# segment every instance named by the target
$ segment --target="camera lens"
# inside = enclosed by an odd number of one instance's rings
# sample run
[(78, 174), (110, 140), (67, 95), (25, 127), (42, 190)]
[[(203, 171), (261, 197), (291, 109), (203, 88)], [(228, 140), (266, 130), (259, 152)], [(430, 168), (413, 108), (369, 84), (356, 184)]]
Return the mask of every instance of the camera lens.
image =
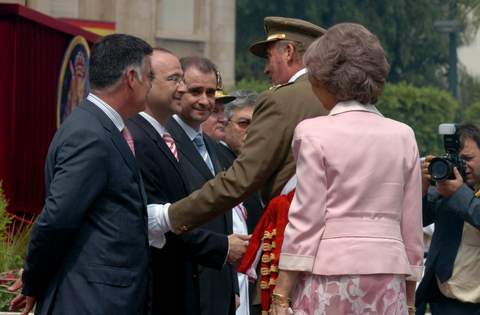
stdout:
[(429, 172), (433, 180), (438, 181), (444, 180), (448, 178), (451, 174), (452, 170), (450, 163), (446, 160), (441, 158), (436, 158), (431, 161), (431, 162), (429, 166)]

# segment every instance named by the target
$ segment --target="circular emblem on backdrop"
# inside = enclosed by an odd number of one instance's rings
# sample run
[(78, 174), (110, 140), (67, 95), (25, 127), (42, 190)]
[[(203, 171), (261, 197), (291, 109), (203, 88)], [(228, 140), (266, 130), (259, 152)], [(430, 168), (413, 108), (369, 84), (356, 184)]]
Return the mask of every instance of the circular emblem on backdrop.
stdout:
[(89, 92), (88, 73), (90, 53), (89, 47), (87, 41), (81, 36), (76, 36), (70, 42), (65, 52), (60, 72), (57, 96), (57, 128), (75, 108), (77, 106), (86, 98)]

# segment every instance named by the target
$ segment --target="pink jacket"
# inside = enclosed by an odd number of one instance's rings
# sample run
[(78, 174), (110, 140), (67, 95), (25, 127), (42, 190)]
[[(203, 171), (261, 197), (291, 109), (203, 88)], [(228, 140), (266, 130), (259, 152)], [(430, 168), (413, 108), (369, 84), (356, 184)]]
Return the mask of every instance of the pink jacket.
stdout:
[(297, 181), (296, 193), (289, 211), (289, 222), (286, 228), (279, 268), (285, 270), (305, 271), (320, 275), (388, 274), (405, 274), (412, 280), (420, 280), (422, 271), (423, 251), (421, 200), (421, 174), (418, 150), (413, 130), (407, 125), (384, 117), (372, 105), (365, 107), (354, 101), (338, 103), (329, 115), (303, 121), (296, 128), (292, 146), (297, 165), (296, 171)]

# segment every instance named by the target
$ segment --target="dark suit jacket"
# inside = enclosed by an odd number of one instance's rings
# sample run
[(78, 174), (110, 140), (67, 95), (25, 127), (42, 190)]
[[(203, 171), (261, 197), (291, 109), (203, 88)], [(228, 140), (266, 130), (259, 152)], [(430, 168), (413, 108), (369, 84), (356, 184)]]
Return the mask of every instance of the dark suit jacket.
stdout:
[[(170, 314), (174, 315), (187, 314), (199, 314), (198, 268), (197, 263), (216, 269), (221, 269), (228, 251), (228, 241), (225, 236), (201, 229), (196, 229), (180, 237), (168, 232), (166, 236), (167, 243), (161, 250), (151, 246), (153, 283), (152, 314)], [(138, 115), (126, 122), (134, 140), (137, 160), (139, 164), (148, 198), (148, 203), (164, 204), (173, 202), (188, 195), (189, 187), (184, 173), (173, 155), (161, 137), (151, 124), (140, 115)]]
[[(238, 282), (235, 271), (229, 264), (225, 264), (225, 266), (219, 271), (208, 268), (200, 268), (199, 278), (201, 315), (223, 315), (235, 313), (235, 305), (234, 300), (235, 292), (238, 292)], [(214, 176), (192, 142), (179, 124), (172, 118), (165, 125), (175, 140), (179, 154), (179, 161), (182, 168), (187, 175), (189, 180), (191, 191), (198, 189), (207, 181)], [(200, 227), (221, 233), (225, 236), (232, 233), (232, 215), (231, 211), (208, 222)], [(217, 144), (212, 140), (208, 136), (204, 135), (205, 144), (216, 173), (223, 169), (217, 156), (216, 148)]]
[[(256, 225), (260, 219), (263, 213), (263, 209), (258, 192), (255, 192), (250, 196), (242, 203), (247, 210), (247, 228), (249, 233), (252, 233)], [(233, 163), (236, 158), (236, 154), (228, 147), (225, 145), (218, 143), (217, 148), (218, 146), (219, 158), (221, 163), (225, 169), (228, 169)]]
[(35, 314), (128, 314), (146, 314), (148, 279), (148, 266), (149, 256), (147, 230), (146, 199), (140, 175), (133, 155), (121, 134), (111, 120), (98, 107), (85, 100), (68, 118), (57, 131), (50, 145), (46, 162), (46, 198), (45, 205), (33, 228), (23, 275), (23, 294), (38, 297)]
[(423, 225), (427, 226), (435, 222), (435, 228), (425, 265), (425, 273), (416, 293), (416, 304), (419, 305), (426, 301), (433, 301), (440, 294), (437, 284), (435, 270), (436, 264), (440, 256), (448, 254), (452, 251), (455, 257), (458, 250), (459, 242), (455, 243), (455, 239), (460, 240), (463, 232), (463, 222), (467, 222), (480, 230), (480, 200), (474, 196), (472, 189), (464, 185), (448, 199), (443, 198), (437, 193), (435, 189), (430, 189), (428, 193), (423, 200)]

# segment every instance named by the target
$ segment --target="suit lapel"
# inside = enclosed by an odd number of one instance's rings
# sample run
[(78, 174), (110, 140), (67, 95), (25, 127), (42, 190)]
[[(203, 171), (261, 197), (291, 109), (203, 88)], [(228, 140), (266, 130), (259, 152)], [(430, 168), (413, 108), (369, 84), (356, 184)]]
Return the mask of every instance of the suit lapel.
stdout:
[(135, 175), (139, 184), (140, 189), (140, 193), (142, 197), (144, 204), (148, 202), (144, 190), (138, 166), (137, 166), (135, 158), (130, 148), (121, 134), (115, 125), (102, 110), (92, 103), (86, 99), (85, 103), (84, 108), (95, 116), (101, 123), (104, 128), (109, 134), (112, 141), (114, 145), (117, 149), (128, 166), (132, 171)]
[(171, 163), (173, 165), (177, 172), (181, 173), (179, 164), (175, 157), (172, 153), (169, 148), (166, 144), (164, 140), (151, 124), (143, 117), (140, 115), (138, 115), (132, 118), (132, 123), (133, 122), (140, 126), (159, 149)]
[(92, 113), (96, 117), (97, 117), (103, 126), (109, 133), (112, 141), (117, 149), (120, 153), (126, 163), (132, 171), (138, 175), (138, 169), (136, 163), (135, 158), (130, 148), (123, 137), (114, 124), (106, 115), (103, 111), (89, 101), (87, 100), (85, 104), (85, 109)]
[(188, 136), (179, 124), (172, 118), (167, 122), (166, 126), (169, 131), (174, 139), (177, 145), (177, 149), (182, 153), (180, 156), (180, 161), (184, 156), (191, 163), (206, 180), (212, 179), (213, 175), (203, 159)]

